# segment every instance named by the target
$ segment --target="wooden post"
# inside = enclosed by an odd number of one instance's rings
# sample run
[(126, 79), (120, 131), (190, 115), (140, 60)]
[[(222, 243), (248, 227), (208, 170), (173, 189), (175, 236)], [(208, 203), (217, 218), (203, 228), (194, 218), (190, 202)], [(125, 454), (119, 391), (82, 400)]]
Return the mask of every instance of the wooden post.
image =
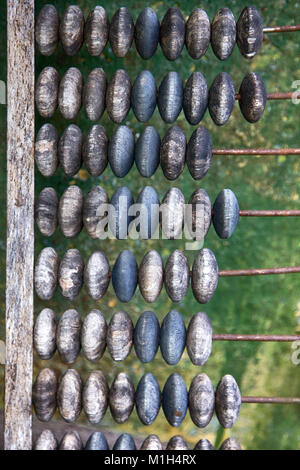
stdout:
[(5, 450), (28, 450), (32, 448), (32, 407), (31, 403), (32, 385), (32, 365), (33, 359), (32, 340), (33, 318), (33, 277), (34, 255), (34, 80), (35, 76), (34, 65), (34, 0), (7, 0), (7, 60), (8, 64), (7, 87), (7, 244), (6, 291), (6, 357), (5, 380), (5, 419), (4, 442)]

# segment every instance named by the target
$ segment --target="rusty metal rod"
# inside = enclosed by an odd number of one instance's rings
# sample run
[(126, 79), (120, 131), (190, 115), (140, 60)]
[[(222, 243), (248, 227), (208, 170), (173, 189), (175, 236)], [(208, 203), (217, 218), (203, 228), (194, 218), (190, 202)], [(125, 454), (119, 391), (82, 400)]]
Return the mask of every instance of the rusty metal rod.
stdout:
[(212, 152), (213, 155), (300, 155), (300, 148), (291, 148), (271, 149), (258, 148), (256, 149), (213, 149)]
[(292, 32), (300, 31), (300, 25), (288, 25), (286, 26), (281, 26), (267, 27), (263, 28), (263, 32), (266, 34), (272, 33), (276, 33), (281, 32), (279, 33)]
[(289, 342), (300, 341), (300, 335), (265, 335), (259, 334), (255, 335), (239, 334), (213, 334), (213, 341), (243, 341), (266, 342)]
[(300, 404), (300, 397), (260, 397), (246, 396), (242, 396), (242, 403), (250, 403), (271, 404)]
[(240, 216), (247, 217), (283, 217), (300, 216), (300, 210), (241, 210), (239, 213)]
[[(267, 100), (289, 100), (293, 98), (300, 98), (300, 92), (297, 92), (293, 91), (295, 92), (288, 92), (268, 93), (267, 96)], [(238, 93), (236, 93), (235, 99), (238, 100), (240, 100), (241, 99), (241, 95)]]
[(300, 273), (300, 266), (297, 266), (293, 267), (282, 267), (274, 268), (256, 269), (252, 269), (230, 270), (225, 270), (219, 271), (219, 276), (222, 277), (244, 276), (265, 275), (285, 274), (294, 273)]

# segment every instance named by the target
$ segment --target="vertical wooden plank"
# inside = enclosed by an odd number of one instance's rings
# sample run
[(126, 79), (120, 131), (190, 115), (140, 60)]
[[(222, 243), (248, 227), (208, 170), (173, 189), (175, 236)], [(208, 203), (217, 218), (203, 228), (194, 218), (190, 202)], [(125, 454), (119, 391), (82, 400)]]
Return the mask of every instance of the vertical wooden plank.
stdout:
[(8, 65), (7, 88), (7, 242), (6, 293), (6, 358), (5, 381), (5, 421), (4, 442), (6, 450), (30, 450), (32, 445), (32, 422), (31, 401), (33, 352), (32, 347), (33, 309), (34, 224), (34, 0), (7, 0), (7, 57)]

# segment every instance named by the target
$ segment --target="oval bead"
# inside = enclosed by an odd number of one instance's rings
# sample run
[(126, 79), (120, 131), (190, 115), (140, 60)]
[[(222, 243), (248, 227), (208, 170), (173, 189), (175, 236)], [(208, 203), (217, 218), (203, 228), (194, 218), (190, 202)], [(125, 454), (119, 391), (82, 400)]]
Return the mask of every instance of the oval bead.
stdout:
[(205, 439), (200, 439), (196, 445), (195, 445), (194, 449), (197, 450), (214, 450), (214, 448), (209, 440)]
[(202, 119), (206, 111), (208, 103), (208, 87), (205, 79), (203, 75), (199, 72), (193, 72), (187, 81), (184, 89), (183, 100), (183, 108), (185, 115), (188, 122), (193, 125), (197, 125)]
[(80, 350), (80, 342), (81, 322), (80, 317), (77, 311), (73, 309), (69, 309), (63, 313), (58, 323), (57, 330), (57, 347), (60, 357), (61, 361), (66, 364), (71, 364), (75, 362), (79, 354)]
[(138, 169), (140, 173), (143, 177), (150, 178), (156, 171), (159, 164), (160, 158), (160, 137), (156, 129), (152, 126), (148, 126), (144, 128), (135, 145), (135, 162)]
[(96, 251), (91, 255), (86, 264), (84, 272), (84, 282), (86, 287), (89, 294), (94, 300), (98, 300), (103, 297), (107, 290), (110, 281), (109, 277), (109, 273), (110, 269), (108, 261), (104, 253), (100, 251)]
[(106, 215), (109, 201), (108, 196), (105, 190), (100, 186), (94, 186), (87, 195), (84, 200), (83, 207), (83, 223), (89, 236), (94, 239), (98, 239), (102, 237), (105, 232), (107, 225), (107, 219)]
[(107, 83), (106, 76), (102, 68), (96, 68), (90, 72), (85, 83), (83, 87), (83, 104), (87, 118), (93, 121), (98, 121), (101, 117), (105, 109), (105, 103)]
[(85, 450), (93, 451), (102, 450), (109, 450), (109, 448), (107, 440), (105, 436), (102, 432), (93, 432), (90, 436), (86, 443), (85, 448)]
[(200, 366), (204, 365), (207, 361), (211, 354), (212, 348), (212, 328), (211, 323), (209, 318), (204, 312), (199, 312), (194, 315), (190, 321), (187, 332), (187, 351), (191, 361), (195, 365)]
[(42, 70), (39, 76), (36, 85), (35, 94), (35, 98), (36, 106), (40, 115), (44, 118), (51, 118), (54, 114), (56, 110), (58, 105), (59, 85), (60, 78), (58, 73), (56, 69), (52, 67), (47, 67)]
[(136, 407), (137, 413), (141, 422), (145, 425), (151, 425), (155, 420), (159, 412), (161, 400), (161, 395), (159, 386), (157, 381), (154, 375), (150, 373), (146, 373), (140, 380), (137, 387), (136, 392)]
[(163, 450), (161, 442), (157, 435), (149, 435), (143, 442), (141, 446), (140, 450)]
[(104, 353), (106, 346), (107, 326), (106, 321), (103, 315), (99, 310), (93, 309), (84, 319), (81, 331), (81, 340), (82, 350), (85, 356), (89, 361), (96, 362), (100, 360)]
[(56, 192), (54, 188), (44, 188), (39, 195), (36, 202), (35, 211), (35, 219), (38, 227), (42, 235), (46, 237), (49, 237), (53, 235), (57, 227), (58, 221), (58, 197)]
[(222, 445), (220, 446), (219, 450), (231, 450), (229, 451), (238, 450), (238, 451), (242, 450), (242, 449), (239, 443), (235, 438), (231, 437), (223, 441)]
[(179, 436), (173, 436), (169, 441), (167, 445), (166, 450), (188, 450), (188, 446), (182, 436), (178, 435)]
[(105, 10), (102, 6), (96, 6), (89, 14), (86, 21), (84, 31), (84, 38), (87, 49), (90, 55), (97, 57), (102, 53), (106, 45), (108, 40), (109, 26), (109, 22), (107, 14)]
[(118, 450), (122, 451), (127, 450), (136, 450), (135, 442), (134, 441), (131, 435), (129, 434), (124, 433), (123, 435), (122, 433), (116, 441), (113, 447), (113, 450)]
[(49, 368), (46, 368), (41, 370), (37, 377), (33, 386), (33, 396), (32, 400), (36, 415), (39, 421), (46, 422), (50, 421), (55, 412), (56, 408), (56, 403), (57, 381), (55, 373)]
[(163, 199), (161, 207), (162, 225), (162, 231), (164, 235), (167, 239), (175, 239), (181, 237), (182, 230), (184, 222), (185, 202), (184, 195), (178, 188), (172, 187), (166, 194)]
[(162, 355), (165, 361), (170, 365), (174, 365), (179, 362), (184, 350), (186, 342), (186, 330), (184, 322), (182, 317), (180, 313), (175, 310), (171, 310), (165, 317), (162, 323), (160, 333), (160, 347)]
[(249, 72), (244, 78), (240, 87), (239, 92), (240, 96), (239, 105), (242, 113), (245, 118), (248, 122), (253, 123), (259, 121), (263, 114), (265, 109), (267, 96), (265, 87), (262, 79), (260, 75), (254, 72)]
[(114, 361), (121, 361), (125, 360), (130, 353), (132, 348), (133, 342), (133, 333), (134, 327), (131, 319), (127, 312), (119, 311), (114, 314), (109, 323), (107, 331), (107, 344), (108, 350), (111, 356)]
[(184, 46), (185, 38), (185, 21), (180, 10), (176, 6), (168, 9), (161, 23), (160, 32), (160, 37), (161, 47), (164, 54), (166, 58), (173, 61), (179, 56)]
[(217, 262), (213, 252), (209, 249), (205, 248), (199, 251), (199, 253), (195, 259), (193, 264), (192, 273), (192, 289), (195, 297), (198, 302), (203, 304), (208, 302), (212, 297), (217, 287), (219, 274), (219, 271)]
[(56, 128), (52, 124), (46, 123), (40, 129), (37, 135), (35, 143), (35, 161), (37, 165), (38, 169), (42, 175), (46, 177), (51, 176), (55, 173), (58, 165), (58, 143), (59, 139), (58, 134)]
[(82, 450), (83, 445), (81, 439), (79, 435), (76, 431), (72, 431), (70, 430), (65, 433), (60, 444), (59, 449), (60, 450), (69, 451), (73, 450), (75, 451)]
[(187, 163), (191, 176), (196, 180), (202, 179), (207, 173), (211, 165), (212, 161), (212, 150), (213, 144), (208, 130), (204, 126), (199, 126), (193, 133), (188, 143), (187, 150)]
[(55, 313), (50, 308), (45, 308), (40, 312), (35, 321), (34, 327), (33, 338), (34, 347), (38, 355), (41, 359), (46, 360), (50, 359), (54, 354), (56, 350), (56, 320)]
[(55, 250), (51, 247), (47, 247), (41, 251), (37, 259), (35, 267), (35, 287), (36, 293), (41, 300), (50, 300), (53, 296), (57, 287), (58, 273), (59, 261), (58, 256)]
[(60, 263), (58, 276), (58, 280), (62, 295), (66, 298), (70, 300), (74, 300), (79, 294), (83, 283), (83, 278), (84, 264), (79, 250), (75, 249), (69, 249), (64, 255)]
[(90, 374), (83, 388), (82, 398), (83, 402), (83, 407), (88, 420), (90, 423), (95, 424), (99, 423), (103, 418), (106, 412), (108, 405), (108, 396), (109, 390), (107, 382), (105, 377), (103, 373), (98, 370), (93, 370)]
[(135, 145), (134, 136), (131, 130), (127, 126), (121, 125), (116, 130), (112, 136), (109, 143), (108, 150), (108, 158), (111, 168), (113, 172), (117, 177), (122, 178), (127, 175), (132, 166), (134, 162), (134, 147)]
[(194, 423), (197, 427), (203, 428), (207, 426), (210, 422), (212, 418), (214, 412), (215, 402), (215, 394), (213, 386), (209, 378), (205, 373), (201, 373), (194, 377), (191, 383), (189, 391), (189, 409), (191, 418)]
[(204, 10), (200, 8), (196, 8), (190, 15), (186, 25), (186, 46), (190, 56), (194, 59), (198, 59), (202, 57), (206, 52), (210, 42), (211, 32), (211, 27), (209, 18), (207, 14)]
[(240, 210), (238, 202), (236, 197), (234, 193), (229, 189), (225, 187), (218, 195), (215, 201), (213, 208), (213, 222), (215, 230), (219, 237), (223, 239), (227, 239), (231, 237), (235, 230), (239, 221), (239, 216)]
[(216, 125), (221, 126), (225, 124), (228, 120), (232, 113), (234, 107), (235, 101), (235, 87), (232, 79), (230, 75), (226, 72), (222, 72), (217, 75), (210, 88), (209, 93), (209, 99), (208, 104), (210, 115), (212, 119)]
[(247, 58), (251, 58), (255, 56), (259, 49), (262, 43), (263, 39), (263, 22), (262, 18), (260, 14), (255, 6), (249, 6), (244, 8), (238, 20), (237, 25), (237, 43), (239, 48), (242, 55)]
[(38, 48), (40, 53), (45, 56), (51, 56), (55, 51), (58, 43), (59, 37), (59, 16), (57, 10), (54, 5), (47, 4), (43, 6), (38, 16), (35, 27), (35, 37)]
[(60, 381), (57, 394), (57, 398), (58, 408), (62, 418), (68, 423), (72, 423), (76, 421), (80, 414), (82, 405), (81, 400), (81, 396), (82, 382), (80, 377), (77, 371), (73, 369), (68, 369), (63, 375)]
[(104, 128), (100, 125), (94, 125), (89, 131), (83, 143), (82, 152), (83, 160), (86, 167), (91, 176), (100, 176), (106, 168), (108, 161), (108, 138)]
[(59, 206), (58, 217), (59, 221), (60, 229), (63, 235), (67, 238), (73, 238), (77, 236), (81, 231), (83, 223), (82, 221), (83, 201), (83, 194), (81, 189), (77, 185), (72, 185), (67, 188), (64, 192), (60, 200)]
[(79, 69), (74, 67), (72, 67), (67, 70), (62, 79), (60, 83), (58, 96), (59, 108), (63, 118), (70, 120), (75, 119), (80, 110), (82, 101), (82, 94), (83, 80), (82, 75)]
[(181, 78), (177, 72), (171, 71), (165, 76), (160, 85), (158, 93), (158, 102), (157, 102), (159, 111), (162, 118), (166, 123), (172, 123), (176, 120), (180, 113), (182, 108), (183, 98), (183, 84)]
[(150, 303), (154, 302), (158, 297), (161, 291), (163, 283), (163, 265), (161, 257), (157, 251), (151, 249), (144, 257), (139, 268), (138, 279), (140, 292), (145, 300)]
[(181, 128), (177, 126), (172, 126), (174, 127), (169, 128), (164, 137), (161, 144), (160, 153), (161, 167), (165, 177), (170, 180), (174, 180), (177, 179), (184, 169), (186, 152), (186, 138), (184, 133)]
[(59, 161), (62, 168), (64, 172), (67, 176), (73, 176), (77, 174), (80, 169), (82, 160), (82, 146), (83, 138), (82, 133), (80, 129), (77, 125), (71, 124), (66, 129), (61, 137), (59, 141), (58, 151)]
[(179, 302), (183, 299), (187, 292), (189, 286), (190, 278), (190, 273), (189, 264), (187, 259), (183, 252), (175, 250), (170, 256), (167, 261), (165, 267), (164, 277), (165, 287), (168, 295), (173, 302)]
[(236, 24), (234, 16), (232, 12), (229, 8), (222, 8), (218, 10), (218, 11), (213, 20), (211, 27), (211, 42), (212, 48), (215, 54), (220, 60), (224, 60), (228, 58), (232, 53), (236, 42)]
[(135, 42), (136, 48), (140, 56), (144, 59), (150, 59), (154, 54), (156, 52), (159, 41), (160, 30), (160, 26), (158, 18), (156, 14), (153, 9), (149, 7), (145, 7), (139, 15), (135, 24)]
[(124, 373), (119, 373), (116, 377), (111, 387), (109, 394), (109, 400), (110, 408), (112, 416), (117, 423), (121, 424), (128, 420), (132, 412), (134, 406), (135, 392), (133, 385), (128, 375)]
[(115, 56), (119, 58), (122, 58), (126, 56), (131, 46), (133, 40), (134, 32), (134, 26), (132, 18), (130, 13), (126, 7), (120, 7), (116, 12), (112, 18), (109, 30), (109, 39), (112, 50)]
[(188, 207), (188, 211), (186, 214), (186, 224), (188, 227), (190, 234), (194, 240), (203, 240), (206, 236), (209, 230), (211, 223), (211, 212), (212, 212), (210, 199), (208, 195), (205, 190), (200, 188), (195, 191), (192, 195), (189, 201)]
[(132, 195), (128, 187), (119, 187), (115, 192), (112, 197), (110, 202), (111, 206), (108, 217), (108, 221), (110, 230), (114, 236), (118, 239), (126, 239), (128, 235), (128, 229), (133, 217), (129, 215), (129, 209), (134, 202)]
[(157, 93), (155, 80), (151, 72), (147, 70), (142, 70), (139, 74), (135, 80), (132, 88), (131, 95), (131, 103), (132, 109), (138, 121), (143, 122), (147, 122), (151, 117), (156, 107), (156, 97)]
[(159, 218), (160, 202), (157, 194), (154, 188), (150, 186), (145, 186), (138, 196), (136, 203), (142, 205), (138, 212), (139, 214), (135, 221), (136, 229), (141, 239), (150, 239), (154, 237), (159, 225)]
[(136, 354), (139, 360), (144, 363), (148, 363), (153, 360), (157, 352), (159, 345), (160, 332), (160, 328), (158, 320), (156, 316), (152, 311), (146, 311), (142, 313), (137, 322), (134, 331), (134, 346)]
[(129, 302), (133, 296), (135, 292), (137, 286), (138, 276), (138, 269), (135, 257), (129, 250), (125, 250), (121, 252), (116, 261), (112, 271), (112, 282), (116, 295), (121, 302)]
[(183, 421), (185, 417), (187, 411), (188, 403), (188, 395), (186, 387), (183, 379), (178, 373), (173, 373), (167, 380), (162, 393), (162, 407), (167, 420), (171, 426), (178, 427)]
[(73, 56), (77, 54), (80, 50), (83, 42), (84, 24), (84, 17), (82, 12), (80, 8), (75, 5), (71, 5), (65, 10), (60, 26), (60, 37), (64, 51), (68, 56)]
[(215, 407), (217, 416), (220, 423), (224, 428), (230, 428), (234, 425), (238, 418), (240, 410), (241, 404), (241, 396), (239, 388), (233, 376), (228, 374), (223, 376), (218, 385), (216, 391), (216, 405)]
[(122, 69), (118, 69), (115, 73), (111, 78), (107, 86), (106, 101), (107, 112), (112, 121), (119, 124), (125, 119), (129, 111), (130, 107), (131, 85), (130, 79), (126, 71)]
[(58, 443), (52, 431), (45, 429), (39, 436), (36, 441), (34, 445), (34, 450), (37, 451), (46, 451), (57, 450)]

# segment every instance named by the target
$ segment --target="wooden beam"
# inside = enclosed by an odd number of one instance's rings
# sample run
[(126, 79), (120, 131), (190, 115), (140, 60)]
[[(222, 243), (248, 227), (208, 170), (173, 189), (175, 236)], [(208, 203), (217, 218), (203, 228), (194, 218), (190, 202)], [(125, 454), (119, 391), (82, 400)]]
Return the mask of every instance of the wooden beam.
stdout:
[(8, 64), (7, 87), (7, 232), (6, 287), (6, 356), (5, 379), (5, 419), (4, 442), (5, 450), (29, 450), (32, 446), (32, 405), (31, 407), (33, 353), (32, 348), (33, 308), (34, 227), (34, 58), (34, 0), (7, 0), (7, 60)]

